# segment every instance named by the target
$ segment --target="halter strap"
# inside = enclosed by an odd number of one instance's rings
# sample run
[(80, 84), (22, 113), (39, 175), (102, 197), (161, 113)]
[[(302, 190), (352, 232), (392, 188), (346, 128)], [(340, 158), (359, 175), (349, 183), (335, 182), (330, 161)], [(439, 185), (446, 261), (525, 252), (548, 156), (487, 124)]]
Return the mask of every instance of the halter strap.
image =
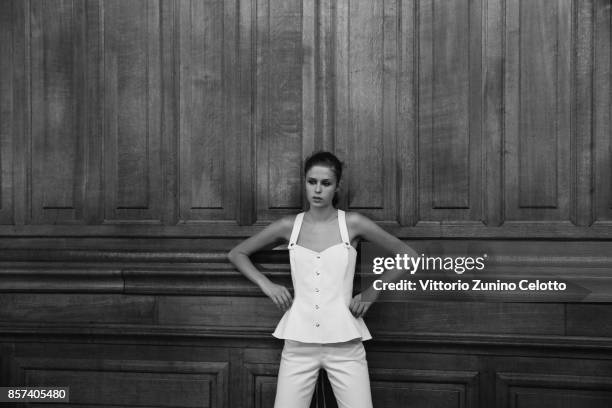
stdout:
[(346, 223), (345, 212), (342, 210), (338, 209), (338, 219), (340, 230), (342, 240), (345, 247), (348, 248), (350, 247), (350, 242), (349, 235)]
[(304, 215), (304, 212), (302, 212), (297, 215), (294, 221), (294, 223), (288, 246), (290, 250), (292, 248), (296, 245), (296, 243), (298, 238), (302, 223)]
[[(346, 223), (345, 212), (342, 210), (338, 209), (338, 219), (339, 227), (343, 245), (347, 248), (351, 247), (350, 246), (350, 242), (349, 235)], [(288, 246), (289, 249), (292, 249), (297, 243), (297, 241), (301, 227), (305, 213), (304, 212), (297, 214), (295, 219), (293, 227)]]

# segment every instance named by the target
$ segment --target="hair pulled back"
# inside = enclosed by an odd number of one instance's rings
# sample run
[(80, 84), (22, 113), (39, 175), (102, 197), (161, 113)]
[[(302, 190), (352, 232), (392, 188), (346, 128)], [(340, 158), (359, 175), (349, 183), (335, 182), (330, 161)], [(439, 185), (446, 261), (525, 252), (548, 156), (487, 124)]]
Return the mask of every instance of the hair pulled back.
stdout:
[[(319, 151), (314, 153), (305, 160), (304, 169), (304, 176), (313, 166), (318, 165), (330, 168), (333, 171), (336, 178), (336, 184), (339, 184), (342, 176), (343, 164), (333, 153), (326, 151)], [(332, 204), (335, 208), (338, 202), (338, 195), (336, 192), (332, 200)]]

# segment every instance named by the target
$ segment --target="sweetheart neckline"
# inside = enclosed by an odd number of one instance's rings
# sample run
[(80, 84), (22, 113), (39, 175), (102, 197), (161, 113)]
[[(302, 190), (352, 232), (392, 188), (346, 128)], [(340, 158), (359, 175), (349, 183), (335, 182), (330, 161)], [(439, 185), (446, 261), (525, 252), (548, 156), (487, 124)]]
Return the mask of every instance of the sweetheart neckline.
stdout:
[[(344, 245), (344, 242), (339, 242), (339, 243), (332, 245), (328, 247), (321, 251), (316, 251), (312, 249), (305, 247), (296, 243), (296, 244), (293, 245), (302, 248), (311, 252), (319, 255), (325, 252), (330, 249), (335, 247), (339, 245)], [(351, 245), (349, 245), (349, 247), (356, 251), (356, 249)]]

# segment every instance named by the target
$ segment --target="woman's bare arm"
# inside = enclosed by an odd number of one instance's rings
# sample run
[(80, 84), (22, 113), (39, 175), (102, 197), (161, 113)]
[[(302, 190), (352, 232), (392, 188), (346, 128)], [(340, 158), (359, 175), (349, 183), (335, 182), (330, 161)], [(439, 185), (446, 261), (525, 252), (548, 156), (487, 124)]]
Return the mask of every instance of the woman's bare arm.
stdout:
[(287, 288), (281, 285), (276, 284), (271, 281), (255, 267), (250, 259), (250, 255), (262, 249), (284, 241), (289, 234), (293, 224), (292, 217), (284, 217), (268, 226), (260, 232), (242, 242), (232, 249), (228, 254), (229, 261), (242, 273), (253, 282), (282, 310), (288, 309), (291, 305), (292, 300), (291, 295)]
[[(373, 243), (390, 253), (397, 254), (406, 254), (410, 257), (418, 257), (416, 251), (396, 237), (387, 232), (370, 219), (358, 213), (351, 213), (346, 216), (354, 235)], [(364, 299), (377, 299), (380, 293), (369, 286), (361, 293), (355, 296), (351, 302), (350, 307), (351, 312), (357, 317), (361, 317), (369, 308), (372, 302), (361, 300)], [(399, 279), (406, 271), (394, 269), (386, 271), (378, 278), (384, 282), (393, 282)]]

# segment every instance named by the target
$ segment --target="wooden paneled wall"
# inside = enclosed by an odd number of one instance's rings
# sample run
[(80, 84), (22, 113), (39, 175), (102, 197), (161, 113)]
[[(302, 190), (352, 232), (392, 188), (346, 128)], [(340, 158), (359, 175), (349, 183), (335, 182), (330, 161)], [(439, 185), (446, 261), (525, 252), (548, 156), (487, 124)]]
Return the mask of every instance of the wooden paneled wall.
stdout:
[[(298, 213), (303, 205), (302, 158), (319, 148), (336, 152), (346, 164), (340, 207), (364, 213), (420, 251), (489, 253), (488, 264), (505, 274), (580, 276), (612, 290), (612, 3), (605, 0), (3, 0), (0, 11), (0, 385), (71, 385), (71, 403), (81, 406), (272, 407), (281, 343), (269, 336), (281, 313), (224, 259), (228, 249), (282, 215)], [(366, 319), (375, 339), (366, 344), (376, 407), (612, 407), (612, 314), (608, 303), (539, 302), (415, 301), (375, 304)], [(291, 285), (286, 252), (279, 248), (256, 255), (257, 265), (275, 281)], [(312, 405), (334, 407), (328, 383), (320, 382)]]
[(301, 160), (316, 148), (336, 151), (347, 165), (342, 205), (361, 211), (404, 237), (610, 238), (610, 53), (609, 2), (560, 0), (354, 1), (308, 0), (304, 1), (88, 0), (3, 1), (2, 118), (2, 235), (6, 236), (99, 236), (153, 234), (161, 236), (245, 236), (281, 214), (294, 213), (302, 207)]

